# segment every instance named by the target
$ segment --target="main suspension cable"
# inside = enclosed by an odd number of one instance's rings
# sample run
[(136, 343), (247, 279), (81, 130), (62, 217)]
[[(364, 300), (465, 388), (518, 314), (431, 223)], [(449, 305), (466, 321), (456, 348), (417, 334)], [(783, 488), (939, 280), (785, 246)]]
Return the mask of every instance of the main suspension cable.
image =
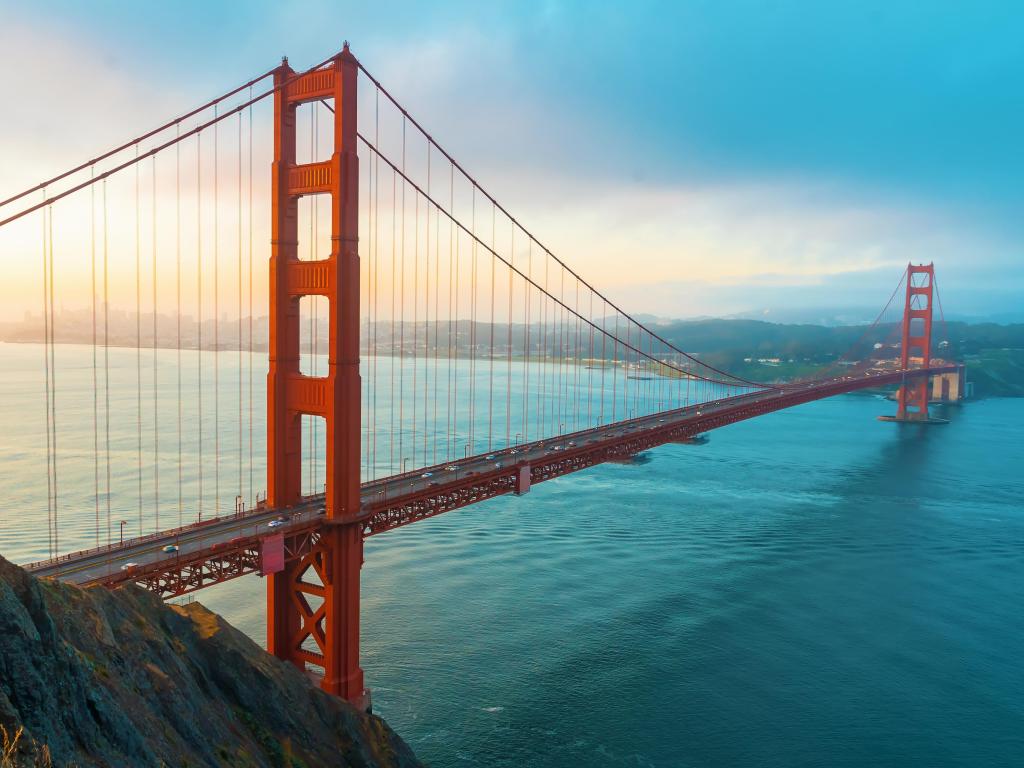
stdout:
[[(536, 289), (547, 295), (552, 301), (556, 303), (562, 312), (566, 312), (582, 319), (585, 323), (601, 333), (608, 334), (608, 331), (583, 317), (557, 297), (526, 276), (519, 268), (513, 266), (505, 257), (493, 250), (475, 235), (473, 225), (467, 226), (456, 219), (432, 197), (426, 194), (422, 188), (410, 179), (404, 176), (398, 166), (379, 151), (372, 143), (360, 133), (356, 136), (363, 142), (372, 153), (390, 167), (396, 180), (400, 177), (417, 192), (425, 197), (429, 202), (438, 207), (453, 223), (455, 227), (470, 237), (474, 247), (479, 246), (512, 269)], [(720, 384), (729, 383), (670, 366), (675, 370), (705, 381)], [(641, 351), (631, 344), (623, 343), (624, 347), (640, 357), (651, 359), (649, 354)], [(620, 313), (632, 325), (636, 325), (640, 331), (646, 331), (643, 326), (628, 318), (624, 313)], [(774, 389), (778, 387), (759, 384), (754, 386)], [(471, 347), (475, 345), (475, 333), (471, 338)], [(470, 397), (470, 407), (472, 408), (474, 398)], [(471, 363), (475, 359), (475, 355), (471, 357)], [(396, 195), (395, 190), (392, 195)], [(475, 314), (471, 313), (475, 319)], [(471, 320), (471, 330), (473, 325)], [(731, 379), (730, 375), (726, 374)]]
[(108, 151), (94, 158), (21, 192), (14, 195), (0, 202), (0, 208), (37, 191), (42, 190), (67, 177), (88, 168), (94, 169), (98, 163), (138, 144), (173, 127), (179, 126), (184, 121), (214, 106), (247, 88), (251, 89), (252, 85), (274, 74), (275, 68), (186, 113)]
[[(0, 221), (2, 227), (47, 205), (55, 202), (118, 173), (142, 160), (152, 156), (193, 136), (262, 100), (285, 88), (302, 77), (331, 63), (341, 53), (339, 52), (326, 59), (322, 62), (302, 72), (297, 72), (260, 94), (207, 121), (184, 133), (180, 133), (180, 123), (173, 123), (167, 126), (176, 125), (179, 129), (174, 138), (150, 149), (140, 155), (105, 171), (36, 204), (30, 206)], [(130, 146), (135, 142), (129, 142), (126, 146)], [(15, 199), (24, 195), (19, 194)]]
[(766, 384), (746, 380), (710, 365), (677, 348), (665, 339), (644, 326), (606, 297), (559, 258), (542, 243), (470, 175), (458, 161), (436, 141), (433, 137), (405, 108), (366, 68), (361, 62), (356, 62), (359, 68), (374, 85), (376, 89), (384, 95), (401, 114), (403, 118), (412, 124), (424, 137), (433, 146), (477, 189), (517, 227), (536, 243), (547, 255), (572, 275), (580, 280), (590, 290), (605, 299), (610, 306), (669, 348), (684, 356), (698, 365), (728, 378), (754, 387), (770, 389), (776, 388)]

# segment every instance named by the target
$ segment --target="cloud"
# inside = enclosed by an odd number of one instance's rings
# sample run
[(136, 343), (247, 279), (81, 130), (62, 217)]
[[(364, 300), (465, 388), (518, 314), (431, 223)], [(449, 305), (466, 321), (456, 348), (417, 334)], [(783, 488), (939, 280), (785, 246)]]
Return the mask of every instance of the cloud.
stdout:
[[(737, 22), (707, 4), (672, 13), (650, 7), (642, 14), (552, 2), (497, 9), (455, 4), (426, 11), (395, 3), (348, 13), (320, 0), (249, 10), (239, 17), (238, 55), (271, 66), (284, 49), (298, 67), (310, 63), (348, 34), (362, 60), (460, 162), (557, 254), (630, 309), (676, 315), (737, 312), (768, 304), (816, 301), (827, 288), (833, 302), (872, 305), (908, 260), (938, 262), (950, 303), (980, 304), (985, 289), (1024, 290), (1014, 194), (1002, 194), (1004, 177), (1021, 163), (1003, 137), (1021, 118), (1004, 95), (952, 125), (947, 100), (1001, 83), (1020, 65), (1020, 50), (995, 33), (993, 45), (969, 44), (950, 21), (884, 11), (848, 19), (815, 10), (814, 20), (787, 27), (787, 17)], [(196, 54), (216, 38), (197, 4), (134, 37), (136, 47), (151, 45), (150, 56), (129, 66), (111, 41), (136, 35), (140, 19), (105, 15), (103, 35), (71, 33), (77, 14), (68, 10), (64, 27), (25, 12), (0, 28), (0, 40), (11, 60), (34, 60), (35, 50), (53, 51), (28, 78), (8, 67), (0, 78), (23, 118), (4, 126), (5, 188), (19, 189), (192, 105), (236, 80), (215, 64), (235, 55), (235, 48)], [(391, 156), (401, 151), (394, 125), (382, 141)], [(368, 127), (371, 95), (364, 82), (361, 124)], [(987, 147), (973, 146), (972, 133), (983, 122)], [(988, 28), (981, 13), (966, 26), (976, 33)], [(292, 26), (285, 21), (312, 16), (321, 23)], [(802, 41), (808, 25), (819, 27), (820, 36)], [(1015, 302), (1013, 294), (992, 293), (994, 302)], [(878, 36), (869, 52), (856, 42)], [(939, 50), (951, 55), (937, 68)]]

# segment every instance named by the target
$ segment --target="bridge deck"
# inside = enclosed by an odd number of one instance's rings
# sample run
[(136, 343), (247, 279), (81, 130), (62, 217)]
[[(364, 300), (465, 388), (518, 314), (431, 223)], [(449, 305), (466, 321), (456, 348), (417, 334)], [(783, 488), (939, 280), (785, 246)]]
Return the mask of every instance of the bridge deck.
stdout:
[[(622, 460), (656, 446), (685, 439), (722, 426), (817, 399), (868, 388), (895, 385), (909, 378), (957, 371), (957, 365), (942, 365), (920, 370), (874, 372), (757, 391), (551, 438), (464, 459), (451, 465), (438, 465), (364, 484), (362, 490), (364, 535), (371, 536), (489, 498), (518, 490), (522, 468), (529, 467), (530, 485), (605, 462)], [(33, 573), (84, 585), (138, 582), (168, 598), (253, 572), (260, 572), (262, 542), (283, 534), (286, 559), (302, 556), (314, 544), (325, 524), (323, 496), (313, 496), (289, 510), (261, 508), (101, 548), (87, 550), (24, 566)], [(173, 552), (162, 551), (171, 544), (179, 548)]]

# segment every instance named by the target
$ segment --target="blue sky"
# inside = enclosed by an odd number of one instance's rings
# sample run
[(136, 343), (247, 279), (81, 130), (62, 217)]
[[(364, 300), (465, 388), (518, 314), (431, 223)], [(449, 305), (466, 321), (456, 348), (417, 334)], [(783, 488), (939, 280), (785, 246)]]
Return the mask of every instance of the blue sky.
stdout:
[[(74, 160), (267, 68), (286, 52), (298, 67), (319, 61), (349, 38), (355, 52), (469, 168), (564, 257), (633, 309), (675, 316), (769, 310), (768, 318), (794, 307), (870, 307), (884, 300), (907, 260), (937, 262), (946, 305), (954, 315), (1020, 312), (1024, 273), (1024, 4), (1017, 2), (736, 2), (349, 3), (345, 2), (154, 3), (52, 2), (5, 7), (7, 35), (20, 41), (21, 60), (9, 58), (0, 82), (16, 78), (41, 50), (73, 52), (75, 73), (59, 68), (39, 76), (87, 92), (90, 82), (105, 80), (110, 90), (77, 115), (78, 137), (61, 141)], [(38, 137), (58, 97), (24, 99), (26, 129)], [(155, 94), (147, 107), (128, 108), (119, 102), (121, 92)], [(16, 126), (6, 136), (11, 148), (20, 142)], [(624, 259), (650, 269), (622, 269)]]

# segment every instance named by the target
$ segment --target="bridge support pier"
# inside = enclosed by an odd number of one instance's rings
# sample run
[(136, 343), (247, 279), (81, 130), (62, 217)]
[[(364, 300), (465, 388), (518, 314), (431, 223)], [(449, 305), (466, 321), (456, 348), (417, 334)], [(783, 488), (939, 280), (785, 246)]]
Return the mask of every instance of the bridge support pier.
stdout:
[[(287, 547), (284, 570), (268, 575), (268, 649), (274, 654), (317, 676), (323, 690), (345, 698), (358, 707), (370, 707), (359, 662), (359, 610), (363, 539), (360, 501), (361, 459), (359, 445), (360, 428), (358, 198), (358, 167), (356, 121), (358, 63), (346, 47), (329, 66), (297, 76), (285, 60), (274, 74), (274, 160), (272, 168), (272, 243), (269, 286), (270, 299), (268, 397), (268, 506), (284, 509), (301, 501), (302, 415), (323, 417), (326, 435), (326, 484), (324, 521), (311, 548)], [(299, 300), (305, 296), (324, 296), (328, 301), (329, 331), (327, 376), (315, 377), (300, 373)], [(296, 107), (327, 98), (334, 99), (334, 152), (329, 160), (296, 163)], [(320, 259), (298, 260), (297, 200), (304, 195), (331, 195), (331, 252)]]
[(358, 707), (369, 710), (371, 696), (364, 686), (363, 672), (359, 664), (360, 573), (363, 561), (363, 535), (361, 522), (325, 526), (316, 545), (304, 556), (288, 561), (282, 571), (268, 575), (267, 593), (268, 623), (268, 651), (302, 669), (312, 671), (325, 691), (346, 699)]

